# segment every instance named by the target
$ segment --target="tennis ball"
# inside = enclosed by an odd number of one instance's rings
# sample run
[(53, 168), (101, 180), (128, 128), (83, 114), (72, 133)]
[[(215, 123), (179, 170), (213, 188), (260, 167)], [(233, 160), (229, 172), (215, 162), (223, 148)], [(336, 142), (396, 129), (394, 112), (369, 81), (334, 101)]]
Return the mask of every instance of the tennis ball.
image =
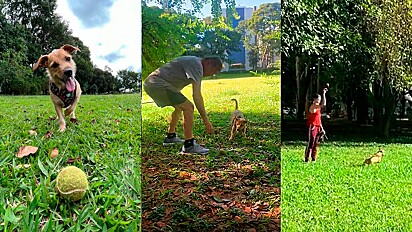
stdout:
[(88, 183), (86, 174), (80, 169), (74, 166), (67, 166), (60, 171), (57, 177), (55, 190), (62, 198), (74, 201), (80, 200), (85, 194), (88, 187)]

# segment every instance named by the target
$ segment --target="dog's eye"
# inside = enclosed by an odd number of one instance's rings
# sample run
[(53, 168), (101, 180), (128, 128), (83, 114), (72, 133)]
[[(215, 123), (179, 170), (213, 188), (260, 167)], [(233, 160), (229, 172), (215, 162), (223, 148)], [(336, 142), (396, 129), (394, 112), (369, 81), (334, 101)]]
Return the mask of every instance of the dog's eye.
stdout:
[(51, 66), (52, 68), (56, 68), (60, 65), (59, 64), (54, 62)]
[(70, 61), (72, 59), (70, 57), (66, 57), (66, 61)]

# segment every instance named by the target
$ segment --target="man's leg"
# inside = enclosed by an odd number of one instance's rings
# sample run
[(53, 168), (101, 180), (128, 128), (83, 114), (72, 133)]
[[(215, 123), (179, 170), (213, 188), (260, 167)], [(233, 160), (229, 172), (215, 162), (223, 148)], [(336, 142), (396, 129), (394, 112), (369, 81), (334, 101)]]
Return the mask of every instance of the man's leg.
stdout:
[[(182, 112), (183, 112), (183, 124), (184, 136), (185, 140), (193, 139), (193, 134), (194, 114), (194, 105), (188, 100), (187, 100), (181, 104), (173, 106), (175, 110), (172, 115), (172, 119), (169, 126), (169, 131), (175, 129), (177, 124), (178, 118), (173, 118), (174, 114), (178, 112)], [(179, 113), (179, 117), (180, 117), (181, 113)]]
[(305, 158), (304, 156), (305, 162), (309, 162), (310, 157), (311, 157), (313, 142), (314, 140), (312, 136), (312, 131), (313, 127), (311, 126), (309, 126), (308, 131), (308, 142), (307, 146), (305, 150)]
[(311, 155), (312, 161), (316, 161), (317, 160), (318, 148), (319, 141), (320, 135), (319, 137), (320, 133), (320, 127), (315, 127), (315, 129), (314, 129), (312, 134), (314, 139), (313, 144), (312, 153)]
[(181, 116), (182, 112), (182, 110), (178, 108), (175, 107), (175, 109), (171, 116), (171, 120), (169, 124), (168, 131), (168, 133), (176, 133), (176, 127)]
[(193, 136), (194, 114), (194, 105), (188, 100), (187, 100), (181, 104), (173, 106), (175, 109), (180, 110), (183, 112), (183, 121), (184, 139), (185, 137), (184, 145), (182, 149), (183, 154), (184, 153), (203, 154), (207, 154), (209, 153), (209, 149), (204, 148), (196, 143), (194, 140)]
[(176, 108), (175, 106), (175, 109), (171, 116), (171, 122), (170, 120), (166, 138), (164, 140), (163, 145), (165, 146), (177, 144), (183, 144), (184, 140), (182, 140), (178, 137), (176, 133), (176, 129), (177, 125), (182, 113), (182, 111), (180, 108)]

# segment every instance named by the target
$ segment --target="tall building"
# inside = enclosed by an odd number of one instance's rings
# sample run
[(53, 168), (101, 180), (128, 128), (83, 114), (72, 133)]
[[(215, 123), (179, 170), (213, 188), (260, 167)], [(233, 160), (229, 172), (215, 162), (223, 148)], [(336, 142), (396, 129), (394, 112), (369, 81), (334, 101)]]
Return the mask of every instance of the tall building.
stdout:
[[(229, 59), (232, 60), (232, 64), (231, 68), (229, 64), (225, 64), (225, 71), (241, 69), (248, 70), (250, 70), (254, 67), (251, 67), (249, 63), (248, 52), (243, 43), (242, 41), (239, 47), (241, 51), (237, 52), (231, 51), (231, 54), (229, 55)], [(240, 7), (236, 7), (237, 14), (240, 16), (238, 20), (233, 18), (232, 23), (233, 28), (237, 27), (240, 21), (248, 19), (252, 17), (252, 13), (257, 9), (255, 5), (255, 7), (251, 7), (239, 6)], [(222, 9), (222, 12), (225, 17), (227, 16), (226, 11), (226, 9)], [(255, 43), (255, 39), (251, 39), (250, 43)], [(238, 68), (243, 65), (245, 67), (243, 68)]]

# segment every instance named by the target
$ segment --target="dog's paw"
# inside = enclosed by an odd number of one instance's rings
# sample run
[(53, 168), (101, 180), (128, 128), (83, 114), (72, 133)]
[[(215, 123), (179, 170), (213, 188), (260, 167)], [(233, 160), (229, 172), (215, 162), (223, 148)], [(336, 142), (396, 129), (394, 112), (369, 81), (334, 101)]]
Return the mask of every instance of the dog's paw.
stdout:
[(70, 118), (70, 122), (74, 124), (78, 124), (76, 123), (78, 122), (76, 118)]
[(66, 129), (65, 125), (64, 127), (59, 127), (59, 131), (58, 129), (59, 132), (64, 132)]

